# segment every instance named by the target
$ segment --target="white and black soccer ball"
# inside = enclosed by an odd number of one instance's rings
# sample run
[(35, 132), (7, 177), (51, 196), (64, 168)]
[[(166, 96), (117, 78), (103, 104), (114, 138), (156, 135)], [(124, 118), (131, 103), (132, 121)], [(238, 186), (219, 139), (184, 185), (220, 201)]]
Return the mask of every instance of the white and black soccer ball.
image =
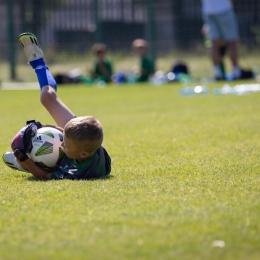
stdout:
[(61, 145), (63, 141), (63, 133), (56, 129), (51, 127), (44, 127), (37, 130), (37, 136), (33, 137), (32, 140), (32, 145), (33, 147), (30, 153), (29, 152), (29, 157), (41, 168), (46, 169), (55, 167), (59, 163), (62, 158), (64, 154), (63, 147), (62, 149)]

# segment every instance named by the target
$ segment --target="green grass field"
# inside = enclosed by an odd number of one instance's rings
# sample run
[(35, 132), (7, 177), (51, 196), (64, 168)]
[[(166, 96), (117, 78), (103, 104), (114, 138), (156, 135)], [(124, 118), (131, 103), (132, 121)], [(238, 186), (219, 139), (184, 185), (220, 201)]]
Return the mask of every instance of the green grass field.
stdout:
[[(85, 181), (38, 181), (28, 174), (11, 170), (1, 160), (0, 183), (0, 260), (33, 259), (63, 260), (99, 259), (114, 260), (135, 259), (155, 260), (176, 259), (247, 260), (260, 259), (260, 179), (259, 170), (260, 144), (259, 140), (260, 118), (260, 93), (237, 96), (232, 95), (214, 96), (211, 89), (224, 85), (220, 83), (210, 86), (211, 92), (208, 96), (184, 97), (179, 96), (180, 85), (176, 83), (157, 87), (148, 85), (96, 88), (81, 86), (60, 87), (58, 93), (62, 100), (78, 115), (95, 115), (104, 126), (105, 138), (104, 145), (112, 157), (112, 173), (108, 179)], [(54, 123), (39, 102), (39, 91), (0, 91), (0, 101), (1, 111), (0, 146), (2, 153), (10, 149), (10, 140), (27, 119), (36, 119), (45, 123)]]

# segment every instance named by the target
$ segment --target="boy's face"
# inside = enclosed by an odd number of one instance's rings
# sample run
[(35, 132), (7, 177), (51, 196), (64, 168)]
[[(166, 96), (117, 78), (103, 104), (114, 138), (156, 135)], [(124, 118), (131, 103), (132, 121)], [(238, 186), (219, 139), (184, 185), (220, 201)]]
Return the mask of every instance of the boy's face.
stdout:
[(67, 138), (65, 134), (64, 137), (63, 141), (62, 146), (64, 149), (64, 151), (69, 158), (74, 159), (75, 159), (80, 162), (83, 158), (82, 157), (82, 153), (81, 149), (77, 146), (74, 140), (70, 139)]
[(134, 47), (134, 51), (135, 51), (137, 55), (142, 56), (146, 54), (146, 48), (142, 46), (140, 46), (135, 48)]
[(103, 60), (105, 56), (105, 52), (101, 51), (98, 51), (96, 54), (96, 55), (98, 59), (99, 60)]

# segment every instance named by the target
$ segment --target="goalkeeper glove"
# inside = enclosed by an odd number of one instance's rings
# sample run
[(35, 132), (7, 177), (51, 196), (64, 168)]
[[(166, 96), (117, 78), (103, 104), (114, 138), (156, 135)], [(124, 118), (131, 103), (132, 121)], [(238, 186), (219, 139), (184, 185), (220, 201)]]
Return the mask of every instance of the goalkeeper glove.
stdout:
[(37, 133), (37, 127), (35, 123), (33, 122), (34, 123), (30, 123), (22, 128), (15, 136), (12, 141), (11, 144), (12, 149), (14, 152), (15, 157), (21, 162), (22, 162), (28, 159), (28, 157), (26, 153), (31, 151), (32, 147), (32, 140), (31, 142), (32, 137), (36, 135)]

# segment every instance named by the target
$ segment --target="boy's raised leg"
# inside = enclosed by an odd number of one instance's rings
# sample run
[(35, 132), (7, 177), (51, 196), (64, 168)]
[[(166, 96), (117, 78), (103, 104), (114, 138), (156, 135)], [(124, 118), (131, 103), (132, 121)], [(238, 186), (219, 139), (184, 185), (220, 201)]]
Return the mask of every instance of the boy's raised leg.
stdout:
[(57, 87), (56, 83), (48, 68), (45, 63), (43, 59), (43, 53), (38, 43), (38, 41), (35, 35), (31, 33), (27, 32), (28, 33), (22, 33), (18, 38), (24, 50), (27, 59), (30, 64), (35, 71), (40, 85), (41, 91), (41, 102), (53, 118), (58, 126), (64, 128), (65, 124), (71, 119), (75, 117), (73, 113), (58, 97), (56, 93)]
[(48, 85), (42, 87), (40, 100), (43, 105), (51, 115), (55, 121), (58, 126), (64, 128), (67, 122), (74, 118), (75, 116), (71, 110), (61, 101), (57, 95), (55, 90), (52, 86)]

